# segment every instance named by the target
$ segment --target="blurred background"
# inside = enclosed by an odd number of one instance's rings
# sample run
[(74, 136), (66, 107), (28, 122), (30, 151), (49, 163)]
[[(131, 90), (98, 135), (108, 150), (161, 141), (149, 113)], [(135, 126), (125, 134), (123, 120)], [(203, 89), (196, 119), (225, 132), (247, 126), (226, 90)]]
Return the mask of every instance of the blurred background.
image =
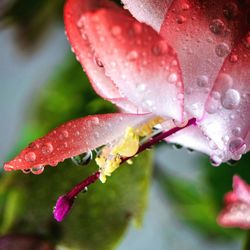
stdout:
[[(247, 232), (235, 229), (223, 229), (216, 224), (216, 216), (222, 207), (224, 194), (231, 190), (232, 176), (237, 173), (250, 183), (250, 175), (247, 164), (250, 158), (247, 154), (236, 164), (224, 164), (218, 168), (211, 167), (207, 157), (177, 145), (162, 144), (136, 158), (132, 166), (125, 165), (115, 172), (105, 185), (97, 183), (90, 187), (88, 192), (80, 195), (68, 218), (62, 223), (55, 222), (52, 216), (52, 211), (57, 198), (96, 169), (94, 162), (85, 167), (75, 166), (69, 159), (55, 168), (47, 167), (41, 176), (16, 173), (5, 173), (0, 169), (0, 250), (34, 250), (67, 249), (108, 250), (112, 249), (125, 250), (177, 250), (181, 249), (190, 250), (226, 250), (243, 249)], [(65, 36), (62, 16), (63, 0), (36, 0), (0, 0), (0, 7), (0, 143), (0, 166), (17, 153), (30, 142), (39, 137), (63, 122), (90, 114), (112, 112), (116, 110), (114, 106), (98, 97), (91, 88), (87, 78), (78, 62), (76, 61)]]

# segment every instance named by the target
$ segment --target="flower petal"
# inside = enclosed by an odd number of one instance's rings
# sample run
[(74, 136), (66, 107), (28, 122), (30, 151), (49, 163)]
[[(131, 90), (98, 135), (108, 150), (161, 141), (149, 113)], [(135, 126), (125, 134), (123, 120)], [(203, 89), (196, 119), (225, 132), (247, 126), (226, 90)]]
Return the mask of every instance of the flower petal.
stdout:
[(244, 6), (238, 5), (236, 1), (232, 1), (222, 0), (223, 1), (211, 0), (200, 1), (192, 0), (175, 0), (170, 7), (167, 14), (160, 33), (166, 40), (176, 51), (179, 59), (183, 75), (185, 98), (185, 107), (186, 111), (199, 118), (203, 113), (206, 100), (225, 58), (231, 50), (234, 45), (245, 32), (247, 27), (246, 22), (246, 12)]
[(7, 171), (17, 170), (49, 165), (54, 166), (68, 158), (75, 156), (111, 142), (115, 139), (120, 137), (128, 126), (135, 127), (153, 116), (149, 114), (145, 115), (121, 114), (116, 114), (94, 115), (70, 121), (55, 129), (43, 137), (35, 141), (22, 151), (19, 155), (9, 162), (5, 163), (4, 168)]
[[(227, 58), (220, 72), (207, 102), (205, 115), (200, 122), (200, 125), (205, 134), (210, 138), (218, 145), (222, 159), (233, 159), (238, 160), (247, 149), (246, 139), (250, 125), (250, 55), (250, 32), (237, 46)], [(236, 57), (238, 61), (232, 60), (232, 57)], [(249, 40), (249, 44), (245, 43)]]
[(168, 142), (175, 143), (179, 144), (185, 147), (193, 149), (204, 153), (210, 155), (212, 151), (211, 146), (212, 148), (212, 146), (210, 142), (206, 136), (204, 135), (199, 127), (195, 125), (186, 128), (172, 135), (168, 138), (167, 139)]
[(226, 227), (238, 227), (244, 229), (249, 229), (250, 227), (250, 205), (248, 205), (244, 203), (233, 203), (225, 208), (220, 214), (217, 219), (219, 225)]
[(95, 0), (89, 1), (72, 0), (68, 0), (65, 5), (64, 14), (64, 18), (66, 30), (67, 35), (72, 47), (72, 51), (76, 54), (76, 57), (79, 61), (88, 75), (93, 87), (97, 94), (98, 94), (105, 99), (110, 101), (125, 110), (129, 112), (135, 112), (139, 109), (127, 100), (121, 96), (120, 92), (110, 78), (105, 75), (105, 70), (102, 63), (92, 50), (85, 32), (84, 21), (84, 14), (98, 8), (110, 6), (112, 5), (114, 9), (115, 5), (110, 2), (99, 1)]
[(168, 9), (172, 2), (172, 0), (121, 0), (124, 4), (124, 8), (128, 9), (135, 18), (139, 21), (147, 24), (154, 28), (157, 31), (159, 31), (162, 23), (164, 21), (165, 13), (166, 15)]
[(167, 116), (178, 120), (182, 120), (183, 110), (183, 90), (180, 70), (176, 55), (172, 48), (150, 27), (135, 20), (124, 10), (115, 10), (108, 9), (94, 12), (93, 14), (86, 15), (85, 27), (91, 44), (104, 65), (107, 75), (115, 82), (121, 93), (125, 95), (128, 99), (143, 109), (163, 116)]
[(233, 191), (226, 194), (224, 199), (225, 201), (225, 207), (219, 215), (217, 220), (220, 225), (227, 227), (237, 227), (245, 229), (250, 228), (250, 186), (245, 182), (238, 176), (234, 176), (233, 179)]

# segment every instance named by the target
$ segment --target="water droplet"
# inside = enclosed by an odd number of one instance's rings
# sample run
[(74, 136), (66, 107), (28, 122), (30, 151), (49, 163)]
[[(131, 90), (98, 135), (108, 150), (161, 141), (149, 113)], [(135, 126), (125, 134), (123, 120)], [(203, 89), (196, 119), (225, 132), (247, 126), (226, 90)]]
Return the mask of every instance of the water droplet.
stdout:
[(137, 51), (135, 50), (130, 51), (127, 55), (127, 59), (131, 61), (138, 59), (139, 55)]
[(222, 138), (222, 141), (225, 143), (227, 143), (229, 140), (230, 139), (228, 135), (224, 135)]
[(220, 57), (224, 57), (228, 55), (230, 51), (228, 44), (224, 43), (222, 43), (218, 44), (215, 48), (215, 51), (216, 55)]
[(146, 85), (144, 84), (139, 84), (136, 88), (138, 92), (144, 92), (146, 88)]
[(67, 130), (63, 130), (62, 133), (62, 135), (64, 138), (68, 138), (69, 134)]
[(42, 173), (43, 173), (44, 169), (44, 167), (42, 166), (38, 166), (40, 167), (35, 167), (31, 168), (31, 173), (36, 174), (34, 175), (38, 175)]
[(209, 26), (210, 29), (214, 34), (219, 35), (223, 34), (225, 30), (225, 25), (223, 21), (219, 19), (215, 19), (213, 20), (212, 20)]
[(210, 157), (210, 162), (214, 167), (218, 167), (222, 162), (222, 160), (219, 155), (215, 154), (212, 154)]
[(182, 145), (178, 144), (174, 144), (172, 145), (174, 149), (182, 149), (184, 147)]
[(212, 139), (211, 141), (210, 139), (209, 144), (210, 149), (215, 150), (218, 148), (214, 141)]
[(158, 41), (157, 43), (153, 45), (152, 49), (152, 53), (156, 56), (158, 56), (167, 52), (168, 50), (168, 46), (165, 41)]
[(222, 96), (221, 100), (222, 104), (223, 107), (227, 109), (234, 109), (239, 105), (240, 101), (240, 95), (238, 91), (234, 89), (228, 89)]
[(234, 54), (232, 54), (229, 59), (231, 63), (236, 63), (238, 60), (238, 55)]
[(205, 109), (209, 114), (213, 114), (216, 113), (219, 106), (219, 102), (213, 98), (211, 98), (207, 104), (206, 103)]
[(234, 154), (236, 155), (243, 154), (246, 148), (246, 145), (244, 141), (241, 137), (237, 137), (233, 139), (230, 142), (228, 148), (229, 146), (229, 151)]
[(27, 174), (31, 173), (31, 170), (29, 169), (22, 169), (22, 172), (25, 174)]
[(182, 10), (186, 10), (185, 11), (190, 9), (190, 5), (187, 3), (183, 3), (181, 7), (182, 7)]
[(102, 62), (99, 57), (95, 56), (94, 59), (95, 62), (98, 67), (104, 67), (103, 63)]
[(212, 96), (215, 100), (219, 100), (221, 96), (221, 94), (217, 91), (212, 91), (211, 96), (212, 94)]
[(175, 83), (178, 79), (177, 74), (175, 73), (171, 73), (168, 77), (168, 81), (171, 83)]
[(48, 154), (52, 153), (53, 149), (53, 147), (51, 143), (45, 143), (42, 148), (42, 153), (44, 154)]
[(233, 2), (228, 2), (224, 7), (223, 12), (224, 16), (228, 19), (230, 20), (234, 18), (238, 15), (239, 11), (238, 6)]
[(115, 36), (115, 37), (120, 35), (122, 30), (121, 31), (121, 27), (117, 25), (116, 25), (112, 27), (111, 30), (112, 35)]
[(240, 127), (236, 127), (232, 129), (232, 133), (233, 135), (238, 137), (241, 133), (241, 128)]
[(98, 117), (93, 117), (92, 122), (94, 125), (98, 125), (100, 122)]
[(30, 162), (34, 162), (36, 159), (36, 154), (33, 152), (30, 152), (26, 153), (24, 157), (25, 159), (25, 161)]
[(92, 152), (90, 149), (89, 151), (80, 155), (76, 156), (75, 156), (71, 158), (74, 164), (78, 166), (84, 166), (86, 165), (92, 160), (93, 156)]
[(204, 75), (200, 76), (197, 78), (197, 85), (200, 87), (207, 87), (208, 85), (208, 77)]
[(179, 24), (183, 24), (186, 20), (186, 18), (184, 16), (180, 15), (178, 15), (176, 19), (176, 22)]

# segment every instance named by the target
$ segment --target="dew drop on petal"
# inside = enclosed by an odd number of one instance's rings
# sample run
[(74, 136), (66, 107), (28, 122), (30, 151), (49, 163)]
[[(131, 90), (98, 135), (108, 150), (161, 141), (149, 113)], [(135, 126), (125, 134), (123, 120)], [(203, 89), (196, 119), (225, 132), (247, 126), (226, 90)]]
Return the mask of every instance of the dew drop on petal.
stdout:
[(213, 19), (209, 25), (210, 30), (214, 33), (214, 34), (219, 35), (223, 34), (225, 30), (225, 25), (223, 21), (219, 19)]
[(239, 104), (241, 99), (240, 95), (238, 91), (234, 89), (229, 89), (222, 95), (221, 100), (222, 106), (227, 109), (235, 109)]
[(153, 45), (152, 50), (153, 55), (158, 56), (163, 54), (167, 52), (168, 50), (168, 46), (165, 41), (161, 41), (163, 40), (159, 41), (155, 44)]
[(229, 151), (234, 154), (239, 155), (239, 154), (243, 154), (246, 148), (246, 145), (244, 141), (241, 137), (237, 137), (233, 139), (230, 142), (228, 148), (229, 146)]
[(241, 133), (241, 128), (240, 127), (236, 127), (232, 129), (232, 134), (235, 136), (239, 136)]
[(71, 158), (74, 164), (78, 166), (84, 166), (88, 164), (92, 159), (93, 157), (92, 152), (90, 149), (89, 151), (80, 155), (76, 156), (75, 156)]
[(53, 147), (51, 143), (45, 143), (42, 147), (42, 153), (45, 154), (49, 154), (53, 152)]
[(184, 16), (180, 15), (178, 15), (176, 19), (176, 22), (179, 24), (183, 24), (186, 20), (186, 18)]
[(168, 81), (171, 83), (175, 83), (176, 82), (178, 78), (176, 73), (171, 73), (168, 77)]
[(204, 75), (200, 76), (197, 78), (197, 85), (200, 87), (207, 87), (208, 85), (208, 77)]
[(44, 169), (44, 167), (42, 166), (38, 167), (35, 167), (31, 168), (31, 173), (36, 174), (34, 175), (38, 175), (42, 173), (43, 173)]
[(94, 61), (98, 67), (104, 67), (103, 63), (102, 62), (99, 57), (95, 56), (94, 59)]
[(31, 173), (31, 170), (29, 169), (22, 169), (22, 172), (25, 174), (27, 174)]
[(210, 157), (210, 162), (214, 167), (218, 167), (222, 162), (222, 159), (216, 154), (212, 154)]
[(138, 92), (144, 92), (146, 89), (146, 85), (144, 84), (139, 84), (136, 88)]
[(30, 162), (34, 162), (36, 159), (36, 154), (33, 152), (30, 152), (26, 153), (24, 157), (25, 159), (25, 161)]
[(218, 44), (215, 48), (215, 51), (216, 55), (220, 57), (224, 57), (228, 55), (230, 51), (228, 44), (224, 43), (222, 43)]
[(231, 63), (236, 63), (238, 60), (238, 56), (239, 55), (233, 54), (232, 55), (231, 54), (229, 59)]
[(139, 55), (137, 51), (135, 50), (130, 51), (127, 55), (127, 59), (130, 61), (132, 61), (138, 59)]

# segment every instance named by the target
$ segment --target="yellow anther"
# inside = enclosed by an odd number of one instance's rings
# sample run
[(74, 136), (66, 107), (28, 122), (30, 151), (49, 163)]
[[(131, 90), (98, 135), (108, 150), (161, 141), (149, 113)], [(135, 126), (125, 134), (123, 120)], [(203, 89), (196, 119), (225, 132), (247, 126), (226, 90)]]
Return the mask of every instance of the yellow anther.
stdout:
[(154, 126), (163, 122), (164, 120), (164, 119), (160, 117), (155, 117), (157, 118), (154, 118), (150, 120), (145, 124), (144, 124), (140, 127), (136, 129), (136, 133), (140, 136), (142, 137), (147, 136), (152, 133), (152, 130)]
[(117, 154), (124, 157), (130, 157), (134, 155), (138, 151), (139, 145), (139, 136), (136, 134), (134, 129), (130, 127), (129, 126), (126, 130), (125, 135), (120, 141), (113, 149), (111, 152), (111, 154), (115, 155)]
[[(104, 183), (106, 182), (106, 176), (110, 176), (119, 166), (123, 158), (130, 157), (134, 156), (137, 152), (139, 148), (140, 144), (139, 137), (142, 136), (147, 136), (151, 134), (154, 126), (165, 121), (160, 117), (156, 117), (145, 124), (136, 129), (129, 127), (126, 129), (125, 134), (113, 147), (109, 146), (104, 147), (100, 155), (95, 159), (97, 164), (99, 167), (100, 175), (99, 179)], [(127, 160), (128, 164), (132, 164), (132, 160)]]

